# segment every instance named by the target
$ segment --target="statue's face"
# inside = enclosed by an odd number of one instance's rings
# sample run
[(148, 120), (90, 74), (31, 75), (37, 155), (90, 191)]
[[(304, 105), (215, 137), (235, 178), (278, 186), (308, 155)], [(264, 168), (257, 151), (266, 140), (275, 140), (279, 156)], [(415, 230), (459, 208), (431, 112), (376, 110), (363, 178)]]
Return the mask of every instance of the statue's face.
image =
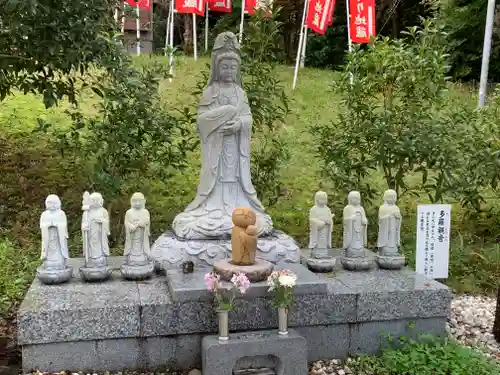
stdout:
[(237, 61), (232, 59), (224, 59), (220, 61), (219, 66), (219, 77), (222, 82), (236, 82), (239, 67)]
[(349, 196), (349, 203), (354, 206), (359, 206), (361, 202), (361, 200), (360, 195), (356, 194), (353, 194)]
[(103, 199), (98, 197), (95, 197), (91, 199), (91, 207), (94, 208), (98, 208), (103, 206)]
[(387, 193), (385, 196), (385, 201), (389, 204), (395, 204), (397, 199), (397, 198), (396, 194), (392, 193)]
[(54, 199), (47, 199), (46, 202), (46, 209), (51, 211), (55, 211), (59, 209), (60, 207), (60, 203), (58, 200)]
[(325, 206), (327, 203), (327, 196), (324, 194), (319, 194), (316, 199), (318, 205), (321, 206)]
[(131, 200), (131, 204), (132, 208), (137, 209), (141, 209), (144, 207), (145, 203), (144, 199), (138, 198), (132, 198)]

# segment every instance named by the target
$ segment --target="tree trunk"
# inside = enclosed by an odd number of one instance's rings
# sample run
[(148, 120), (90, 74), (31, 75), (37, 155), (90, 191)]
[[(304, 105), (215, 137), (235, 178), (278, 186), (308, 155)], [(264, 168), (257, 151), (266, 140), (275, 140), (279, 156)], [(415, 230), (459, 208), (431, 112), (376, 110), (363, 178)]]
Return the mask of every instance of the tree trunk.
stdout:
[(193, 34), (192, 15), (190, 14), (184, 14), (184, 44), (183, 49), (185, 54), (190, 55), (193, 51)]
[(500, 343), (500, 287), (498, 288), (497, 297), (497, 302), (496, 306), (495, 319), (493, 329), (493, 334), (496, 341)]

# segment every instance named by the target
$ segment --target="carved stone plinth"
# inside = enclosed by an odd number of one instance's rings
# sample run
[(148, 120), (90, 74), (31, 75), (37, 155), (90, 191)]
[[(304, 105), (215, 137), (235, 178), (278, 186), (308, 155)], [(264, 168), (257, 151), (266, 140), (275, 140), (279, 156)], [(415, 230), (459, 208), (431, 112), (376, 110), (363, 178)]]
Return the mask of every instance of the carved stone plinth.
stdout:
[(104, 281), (108, 279), (111, 275), (112, 274), (112, 270), (110, 267), (106, 266), (104, 267), (94, 267), (96, 268), (88, 267), (81, 267), (80, 270), (81, 277), (86, 281), (91, 282)]
[(308, 267), (311, 271), (316, 272), (323, 273), (332, 272), (336, 264), (336, 259), (334, 258), (309, 258), (305, 261)]
[[(159, 270), (180, 269), (182, 264), (187, 261), (192, 261), (195, 266), (207, 266), (212, 267), (217, 261), (231, 258), (231, 239), (182, 240), (176, 237), (172, 231), (168, 231), (159, 237), (152, 246), (151, 255), (156, 265)], [(296, 263), (300, 262), (300, 249), (291, 237), (280, 231), (274, 231), (272, 234), (264, 237), (259, 237), (257, 241), (257, 246), (256, 259), (263, 259), (275, 264), (281, 261)]]
[(230, 260), (222, 260), (215, 263), (213, 267), (214, 272), (220, 276), (222, 280), (230, 281), (233, 275), (239, 273), (243, 273), (246, 275), (250, 282), (257, 282), (266, 280), (268, 276), (273, 272), (274, 266), (271, 262), (259, 259), (256, 259), (255, 264), (246, 266), (236, 265), (232, 264)]
[(72, 276), (72, 267), (67, 266), (66, 268), (62, 269), (47, 269), (40, 266), (37, 270), (36, 274), (38, 279), (44, 284), (50, 285), (51, 284), (61, 284), (66, 282), (70, 280)]
[(351, 271), (362, 271), (369, 270), (373, 267), (375, 262), (374, 262), (373, 258), (369, 257), (349, 258), (351, 257), (342, 257), (341, 259), (341, 263), (344, 268), (345, 269)]
[(376, 261), (379, 267), (383, 269), (394, 270), (398, 270), (404, 267), (405, 263), (405, 257), (403, 256), (385, 256), (377, 255), (376, 257)]
[(150, 262), (143, 265), (135, 265), (123, 264), (120, 269), (122, 276), (127, 280), (144, 280), (149, 278), (153, 275), (154, 271), (154, 262)]

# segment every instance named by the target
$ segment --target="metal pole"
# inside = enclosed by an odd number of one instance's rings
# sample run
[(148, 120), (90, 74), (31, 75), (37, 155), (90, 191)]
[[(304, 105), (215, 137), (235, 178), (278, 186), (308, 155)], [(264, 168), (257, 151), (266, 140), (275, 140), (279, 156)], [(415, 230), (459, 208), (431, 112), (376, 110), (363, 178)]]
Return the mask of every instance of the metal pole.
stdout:
[(492, 33), (494, 20), (495, 8), (495, 0), (488, 0), (488, 4), (486, 20), (483, 50), (481, 73), (480, 80), (480, 84), (478, 104), (478, 108), (484, 107), (487, 88), (489, 61), (491, 49)]
[(241, 46), (242, 42), (243, 34), (244, 23), (244, 19), (246, 2), (245, 0), (242, 0), (241, 18), (240, 22), (239, 33), (239, 43)]
[[(300, 67), (303, 68), (304, 68), (305, 64), (306, 53), (307, 41), (308, 28), (305, 24), (304, 27), (304, 32), (303, 45), (301, 53), (301, 58)], [(307, 15), (306, 16), (307, 18)]]
[(194, 60), (197, 60), (197, 33), (196, 22), (197, 22), (195, 13), (192, 14), (193, 30), (193, 40), (194, 56)]
[[(350, 54), (352, 51), (352, 41), (350, 37), (350, 9), (349, 0), (346, 0), (346, 7), (347, 23), (348, 43), (348, 50)], [(350, 83), (352, 86), (353, 82), (353, 76), (351, 72), (350, 74)]]
[(300, 64), (301, 55), (301, 51), (303, 47), (304, 29), (306, 14), (308, 6), (308, 0), (305, 0), (301, 26), (297, 53), (296, 60), (296, 62), (294, 74), (292, 86), (292, 90), (294, 90), (296, 86), (297, 81), (298, 71)]
[(209, 11), (208, 2), (204, 5), (206, 6), (205, 19), (205, 52), (209, 51), (208, 50), (208, 41), (209, 23)]
[(141, 33), (140, 28), (140, 12), (139, 3), (137, 3), (136, 10), (136, 17), (137, 15), (136, 22), (136, 40), (137, 38), (136, 45), (136, 49), (137, 55), (140, 55), (141, 51), (140, 40)]
[(174, 0), (171, 0), (170, 7), (170, 13), (171, 15), (169, 28), (170, 26), (169, 36), (170, 40), (169, 41), (170, 48), (169, 69), (169, 73), (171, 77), (169, 78), (169, 82), (172, 82), (172, 77), (174, 73), (173, 68), (174, 70), (174, 58), (173, 54), (174, 42), (174, 25), (175, 9)]

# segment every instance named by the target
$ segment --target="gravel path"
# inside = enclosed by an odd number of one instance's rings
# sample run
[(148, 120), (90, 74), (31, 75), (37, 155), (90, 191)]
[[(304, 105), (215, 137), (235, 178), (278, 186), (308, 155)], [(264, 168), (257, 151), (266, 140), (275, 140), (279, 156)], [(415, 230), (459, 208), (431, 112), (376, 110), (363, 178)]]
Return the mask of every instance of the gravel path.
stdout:
[[(495, 341), (491, 332), (493, 327), (496, 304), (496, 299), (490, 297), (461, 295), (454, 298), (452, 302), (452, 309), (446, 329), (449, 335), (454, 338), (463, 345), (480, 350), (488, 356), (500, 360), (500, 344)], [(310, 365), (309, 375), (368, 375), (351, 370), (349, 365), (351, 358), (344, 362), (334, 359), (332, 360), (324, 360), (315, 362)], [(110, 374), (109, 372), (100, 373), (100, 375), (202, 375), (197, 369), (190, 372), (144, 372), (146, 373), (127, 371)], [(70, 375), (98, 375), (96, 374), (87, 374), (81, 373), (60, 373)], [(45, 375), (46, 374), (38, 373), (38, 375)]]
[(479, 349), (489, 356), (500, 360), (500, 344), (496, 342), (493, 336), (492, 331), (494, 320), (496, 304), (496, 299), (483, 296), (473, 296), (463, 295), (455, 297), (452, 303), (452, 312), (447, 325), (447, 330), (449, 334), (465, 346)]

